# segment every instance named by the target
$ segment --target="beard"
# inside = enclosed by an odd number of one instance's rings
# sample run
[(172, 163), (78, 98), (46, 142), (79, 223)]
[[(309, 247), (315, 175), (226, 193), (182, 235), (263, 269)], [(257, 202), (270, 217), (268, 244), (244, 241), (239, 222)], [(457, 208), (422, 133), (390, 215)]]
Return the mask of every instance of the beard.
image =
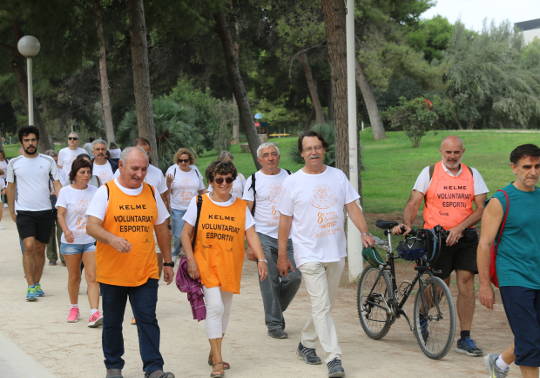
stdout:
[(29, 155), (33, 155), (37, 153), (37, 147), (32, 146), (28, 146), (30, 147), (23, 148), (24, 152)]

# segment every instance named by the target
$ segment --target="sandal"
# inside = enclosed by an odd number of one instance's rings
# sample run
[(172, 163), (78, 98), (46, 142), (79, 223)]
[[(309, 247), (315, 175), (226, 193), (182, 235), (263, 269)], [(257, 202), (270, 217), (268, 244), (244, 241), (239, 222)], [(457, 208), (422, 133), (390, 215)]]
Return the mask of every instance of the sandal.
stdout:
[[(225, 376), (224, 369), (224, 362), (218, 362), (212, 365), (212, 372), (210, 373), (210, 377), (213, 378), (222, 378)], [(215, 369), (219, 366), (221, 366), (221, 370), (217, 370)]]
[[(228, 362), (222, 361), (224, 370), (226, 370), (230, 369), (230, 364)], [(208, 357), (208, 365), (211, 366), (213, 365), (213, 361), (211, 351)]]

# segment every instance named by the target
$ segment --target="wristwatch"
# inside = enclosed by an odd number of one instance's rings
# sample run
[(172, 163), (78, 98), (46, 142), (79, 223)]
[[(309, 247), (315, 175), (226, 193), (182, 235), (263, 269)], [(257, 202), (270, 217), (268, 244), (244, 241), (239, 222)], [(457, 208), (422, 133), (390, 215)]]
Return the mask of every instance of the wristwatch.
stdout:
[(164, 261), (163, 266), (174, 267), (175, 263), (174, 265), (174, 261), (170, 261), (172, 262), (165, 262)]

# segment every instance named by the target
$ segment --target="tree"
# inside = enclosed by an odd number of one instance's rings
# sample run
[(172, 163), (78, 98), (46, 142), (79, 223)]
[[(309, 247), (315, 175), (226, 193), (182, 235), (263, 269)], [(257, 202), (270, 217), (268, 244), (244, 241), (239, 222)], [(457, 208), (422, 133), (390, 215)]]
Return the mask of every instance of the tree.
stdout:
[(139, 136), (148, 139), (152, 148), (151, 157), (154, 164), (159, 164), (157, 152), (156, 134), (155, 131), (152, 106), (152, 97), (150, 84), (147, 35), (143, 0), (128, 0), (128, 12), (130, 20), (130, 40), (133, 76), (133, 83)]
[(343, 0), (322, 0), (322, 8), (324, 16), (328, 50), (329, 63), (331, 71), (331, 78), (333, 94), (333, 101), (332, 101), (336, 134), (336, 167), (348, 174), (349, 170), (349, 153), (347, 111), (347, 85), (346, 62), (345, 18), (345, 4)]

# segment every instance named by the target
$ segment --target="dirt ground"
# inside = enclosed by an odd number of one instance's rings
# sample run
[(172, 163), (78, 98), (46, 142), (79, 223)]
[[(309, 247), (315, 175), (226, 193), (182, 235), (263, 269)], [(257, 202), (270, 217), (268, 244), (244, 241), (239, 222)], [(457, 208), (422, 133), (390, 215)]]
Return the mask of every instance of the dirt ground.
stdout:
[[(67, 272), (64, 266), (46, 266), (41, 284), (48, 295), (31, 304), (24, 300), (25, 291), (17, 233), (14, 225), (5, 214), (1, 224), (6, 227), (0, 231), (2, 250), (0, 257), (0, 301), (3, 305), (0, 335), (7, 339), (56, 377), (103, 377), (105, 372), (101, 347), (101, 329), (87, 329), (86, 322), (88, 304), (85, 294), (85, 283), (81, 285), (79, 301), (83, 318), (79, 323), (71, 324), (66, 323), (68, 304), (66, 285)], [(241, 294), (234, 298), (230, 324), (224, 343), (224, 357), (233, 367), (225, 374), (229, 377), (326, 377), (326, 366), (308, 366), (296, 358), (295, 353), (301, 329), (310, 312), (306, 289), (302, 288), (286, 313), (288, 340), (273, 340), (266, 335), (261, 301), (254, 264), (245, 264)], [(426, 376), (449, 377), (487, 377), (482, 358), (467, 357), (452, 350), (442, 361), (430, 360), (422, 354), (404, 319), (398, 319), (384, 340), (374, 341), (365, 336), (358, 322), (354, 284), (340, 288), (333, 314), (337, 325), (340, 343), (343, 350), (343, 363), (348, 377), (411, 377)], [(209, 348), (203, 324), (192, 320), (190, 308), (184, 294), (180, 293), (175, 286), (160, 284), (158, 310), (158, 318), (161, 329), (161, 347), (166, 369), (174, 372), (177, 377), (208, 377), (210, 370), (206, 363)], [(486, 352), (498, 351), (512, 341), (500, 300), (491, 313), (477, 304), (472, 336)], [(126, 367), (122, 370), (125, 378), (142, 377), (142, 364), (139, 357), (136, 327), (129, 325), (131, 311), (127, 310), (124, 325)], [(411, 265), (402, 262), (397, 276), (403, 278), (413, 271)], [(514, 365), (508, 377), (519, 377), (519, 371)]]

